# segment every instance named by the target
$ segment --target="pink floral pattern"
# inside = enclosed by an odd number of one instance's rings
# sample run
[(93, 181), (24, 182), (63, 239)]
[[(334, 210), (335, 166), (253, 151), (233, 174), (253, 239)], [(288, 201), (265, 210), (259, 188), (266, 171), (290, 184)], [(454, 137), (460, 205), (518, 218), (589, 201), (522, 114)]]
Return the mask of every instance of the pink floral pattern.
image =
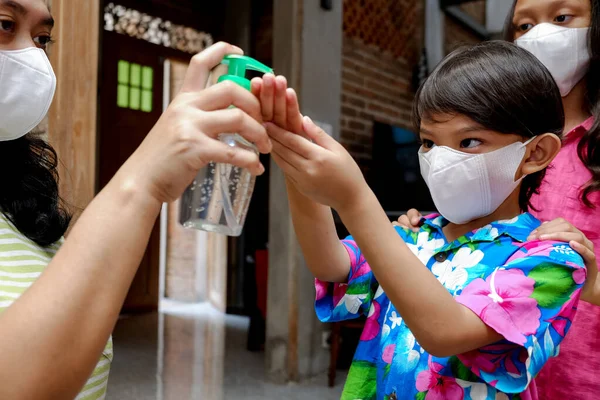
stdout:
[(538, 309), (536, 300), (530, 297), (534, 289), (535, 281), (527, 277), (522, 270), (514, 269), (507, 270), (503, 269), (496, 269), (486, 280), (476, 279), (469, 284), (455, 300), (468, 307), (478, 315), (488, 325), (493, 328), (511, 342), (521, 345), (526, 344), (526, 336), (534, 334), (540, 325), (539, 319), (542, 312)]
[[(426, 220), (419, 235), (397, 228), (398, 233), (433, 274), (439, 272), (438, 280), (454, 297), (456, 301), (468, 308), (490, 327), (503, 336), (501, 341), (456, 356), (445, 358), (433, 357), (423, 349), (379, 284), (356, 243), (350, 238), (344, 241), (351, 263), (351, 270), (346, 284), (336, 284), (317, 281), (316, 312), (321, 321), (332, 322), (368, 316), (342, 396), (342, 400), (387, 400), (391, 399), (444, 400), (472, 399), (483, 400), (511, 399), (515, 393), (522, 399), (536, 400), (536, 390), (530, 383), (550, 357), (556, 356), (559, 345), (570, 329), (585, 278), (582, 259), (564, 243), (550, 242), (526, 242), (529, 233), (540, 225), (529, 213), (509, 221), (500, 221), (470, 233), (451, 243), (446, 243), (442, 228), (446, 222), (436, 215)], [(447, 262), (443, 265), (436, 261), (436, 255), (443, 253)], [(457, 279), (443, 279), (453, 275)]]
[(429, 369), (418, 374), (416, 382), (416, 387), (419, 392), (427, 392), (425, 400), (460, 400), (464, 398), (464, 389), (457, 383), (455, 378), (442, 375), (440, 372), (443, 370), (444, 366), (438, 363), (432, 362), (430, 357), (429, 365)]

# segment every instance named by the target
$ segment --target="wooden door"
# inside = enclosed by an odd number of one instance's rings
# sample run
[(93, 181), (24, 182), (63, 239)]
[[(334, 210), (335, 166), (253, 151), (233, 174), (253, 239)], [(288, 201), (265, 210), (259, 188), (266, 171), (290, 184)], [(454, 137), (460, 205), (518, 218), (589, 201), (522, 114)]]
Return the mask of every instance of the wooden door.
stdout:
[[(111, 32), (104, 31), (101, 55), (99, 128), (99, 184), (101, 189), (107, 184), (121, 166), (141, 143), (159, 118), (162, 112), (163, 88), (163, 63), (156, 45)], [(145, 254), (124, 305), (123, 311), (130, 312), (147, 311), (157, 309), (159, 298), (159, 273), (160, 225), (158, 221), (155, 225)]]

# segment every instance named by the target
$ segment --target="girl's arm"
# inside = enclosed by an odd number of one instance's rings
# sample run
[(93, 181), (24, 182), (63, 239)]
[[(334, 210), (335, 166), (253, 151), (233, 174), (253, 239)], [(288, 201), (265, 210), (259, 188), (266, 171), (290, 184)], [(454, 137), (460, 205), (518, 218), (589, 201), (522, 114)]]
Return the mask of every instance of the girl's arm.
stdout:
[[(319, 280), (329, 282), (347, 282), (350, 270), (350, 259), (348, 253), (338, 238), (332, 213), (330, 208), (317, 203), (306, 197), (297, 190), (292, 182), (286, 180), (289, 204), (296, 235), (304, 256), (307, 266), (313, 275)], [(277, 158), (276, 152), (272, 155)]]
[[(298, 191), (293, 181), (286, 174), (286, 184), (289, 204), (296, 235), (301, 248), (308, 268), (317, 279), (328, 282), (347, 282), (350, 270), (350, 259), (348, 253), (338, 238), (331, 208), (315, 202)], [(256, 78), (252, 80), (251, 91), (260, 100), (263, 121), (272, 121), (279, 126), (298, 135), (303, 136), (302, 118), (296, 94), (291, 90), (287, 90), (287, 82), (285, 77), (266, 73), (263, 78)], [(281, 168), (287, 163), (273, 150), (272, 157)]]
[(343, 147), (320, 129), (305, 117), (304, 130), (316, 144), (270, 124), (266, 126), (273, 143), (273, 150), (284, 162), (279, 164), (306, 196), (324, 204), (329, 204), (337, 211), (367, 260), (374, 275), (422, 347), (432, 355), (442, 357), (463, 353), (500, 340), (502, 336), (483, 322), (477, 315), (456, 301), (406, 245), (390, 222), (375, 196), (366, 184), (357, 165)]
[(433, 356), (444, 357), (463, 353), (498, 341), (503, 337), (488, 326), (468, 308), (458, 303), (406, 245), (391, 225), (384, 211), (373, 193), (369, 189), (357, 201), (339, 209), (340, 216), (362, 251), (378, 281), (421, 346)]

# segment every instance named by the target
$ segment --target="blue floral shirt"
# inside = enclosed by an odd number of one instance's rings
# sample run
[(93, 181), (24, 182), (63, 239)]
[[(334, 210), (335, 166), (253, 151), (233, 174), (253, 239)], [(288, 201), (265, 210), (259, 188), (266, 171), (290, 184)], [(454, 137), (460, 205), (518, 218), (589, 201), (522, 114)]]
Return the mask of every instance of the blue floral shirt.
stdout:
[(351, 270), (346, 285), (316, 281), (316, 312), (321, 321), (330, 322), (352, 319), (364, 315), (368, 316), (341, 399), (425, 399), (472, 400), (537, 399), (537, 394), (532, 380), (550, 357), (557, 355), (559, 346), (571, 325), (586, 274), (582, 258), (565, 243), (543, 241), (526, 242), (528, 235), (541, 224), (530, 214), (526, 213), (508, 221), (498, 221), (448, 243), (442, 231), (447, 221), (440, 216), (430, 216), (418, 233), (396, 228), (398, 233), (414, 253), (454, 297), (456, 301), (473, 311), (488, 325), (504, 337), (501, 341), (464, 354), (441, 359), (429, 355), (419, 344), (379, 285), (367, 262), (351, 236), (343, 241), (351, 260)]

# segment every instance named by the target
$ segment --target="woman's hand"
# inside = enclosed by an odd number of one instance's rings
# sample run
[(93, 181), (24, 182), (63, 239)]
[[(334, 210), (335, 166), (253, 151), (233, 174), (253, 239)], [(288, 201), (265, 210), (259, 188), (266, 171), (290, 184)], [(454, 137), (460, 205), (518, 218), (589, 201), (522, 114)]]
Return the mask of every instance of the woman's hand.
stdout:
[[(255, 153), (231, 147), (218, 140), (218, 134), (228, 132), (236, 132), (257, 146), (260, 152), (267, 153), (272, 149), (263, 124), (260, 102), (253, 94), (236, 84), (226, 81), (205, 89), (210, 72), (228, 54), (242, 54), (242, 50), (226, 43), (217, 43), (196, 56), (192, 60), (181, 91), (173, 101), (139, 148), (125, 165), (120, 173), (128, 185), (133, 184), (160, 202), (170, 202), (178, 198), (184, 190), (192, 181), (197, 172), (210, 161), (227, 163), (247, 168), (254, 174), (261, 174), (264, 169)], [(229, 108), (232, 104), (236, 108)]]
[(410, 209), (406, 214), (399, 217), (397, 222), (391, 223), (395, 226), (399, 226), (403, 228), (412, 230), (414, 232), (418, 232), (423, 223), (423, 217), (419, 211), (415, 209)]
[(182, 90), (137, 150), (87, 208), (74, 226), (68, 238), (37, 281), (0, 316), (0, 398), (20, 400), (73, 399), (84, 385), (97, 363), (113, 328), (144, 253), (162, 203), (175, 200), (193, 180), (198, 170), (210, 161), (225, 162), (248, 168), (257, 175), (263, 171), (257, 156), (253, 153), (228, 147), (217, 139), (220, 132), (236, 132), (255, 143), (261, 152), (270, 152), (271, 144), (262, 123), (260, 103), (250, 92), (232, 83), (222, 83), (204, 90), (210, 70), (220, 63), (226, 54), (241, 53), (241, 49), (220, 42), (193, 58)]
[(587, 271), (587, 278), (581, 296), (582, 300), (595, 305), (600, 305), (600, 282), (598, 276), (598, 269), (597, 262), (594, 250), (594, 244), (579, 230), (567, 221), (561, 218), (549, 222), (545, 222), (536, 230), (531, 233), (528, 240), (548, 240), (568, 242), (571, 247), (581, 255), (584, 260)]

